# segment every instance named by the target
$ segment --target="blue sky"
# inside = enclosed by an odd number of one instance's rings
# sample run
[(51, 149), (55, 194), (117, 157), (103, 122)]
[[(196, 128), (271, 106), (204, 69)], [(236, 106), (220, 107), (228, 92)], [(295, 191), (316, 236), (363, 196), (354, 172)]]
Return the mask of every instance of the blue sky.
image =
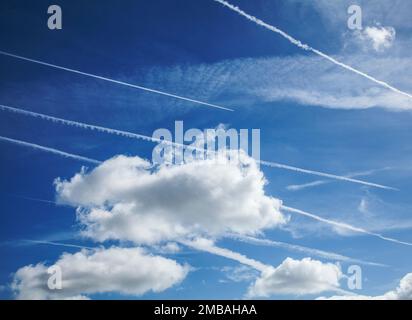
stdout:
[[(407, 242), (412, 242), (411, 191), (411, 139), (412, 101), (299, 48), (278, 35), (260, 27), (213, 1), (75, 1), (56, 1), (63, 9), (63, 30), (51, 31), (46, 26), (48, 1), (2, 1), (0, 5), (0, 50), (99, 75), (233, 108), (233, 113), (149, 93), (0, 55), (0, 104), (72, 120), (148, 135), (158, 128), (174, 129), (174, 121), (183, 120), (185, 128), (213, 128), (222, 123), (231, 128), (261, 129), (261, 158), (303, 168), (341, 175), (377, 170), (361, 179), (393, 187), (400, 190), (384, 190), (347, 182), (331, 180), (324, 184), (293, 191), (286, 187), (325, 179), (290, 171), (261, 167), (268, 182), (264, 193), (283, 201), (287, 205)], [(348, 2), (283, 0), (236, 1), (232, 3), (304, 42), (405, 92), (412, 92), (410, 48), (411, 23), (408, 14), (412, 6), (407, 0), (391, 1), (358, 1), (363, 10), (363, 30), (357, 33), (348, 29), (346, 23)], [(24, 239), (44, 240), (89, 246), (118, 246), (116, 241), (100, 243), (78, 236), (79, 226), (74, 207), (29, 200), (33, 198), (55, 201), (56, 191), (53, 181), (57, 178), (70, 179), (85, 163), (0, 141), (0, 253), (2, 257), (0, 267), (1, 298), (14, 298), (13, 291), (8, 286), (19, 267), (42, 262), (51, 266), (64, 252), (75, 253), (80, 249), (60, 246), (24, 243)], [(381, 295), (397, 287), (401, 278), (412, 271), (411, 247), (360, 234), (344, 232), (304, 217), (293, 215), (285, 226), (264, 231), (264, 238), (337, 253), (354, 258), (388, 265), (384, 267), (362, 265), (363, 289), (354, 293), (369, 296)], [(0, 135), (37, 144), (104, 161), (119, 154), (150, 159), (155, 144), (66, 126), (1, 110)], [(93, 299), (122, 298), (126, 299), (243, 298), (257, 276), (252, 269), (242, 270), (244, 278), (233, 280), (233, 273), (241, 267), (238, 262), (182, 246), (180, 252), (160, 254), (181, 264), (188, 264), (193, 268), (180, 283), (156, 293), (149, 291), (141, 295), (109, 293), (87, 295)], [(278, 266), (288, 257), (299, 260), (309, 255), (273, 247), (258, 246), (220, 237), (216, 244), (272, 266)], [(393, 28), (397, 35), (376, 51), (374, 40), (365, 33), (366, 27)], [(268, 299), (298, 298), (309, 299), (332, 294), (325, 292), (313, 294), (269, 294)], [(351, 263), (340, 262), (343, 274)], [(346, 280), (341, 278), (341, 288), (347, 291)], [(312, 257), (326, 263), (335, 261)]]

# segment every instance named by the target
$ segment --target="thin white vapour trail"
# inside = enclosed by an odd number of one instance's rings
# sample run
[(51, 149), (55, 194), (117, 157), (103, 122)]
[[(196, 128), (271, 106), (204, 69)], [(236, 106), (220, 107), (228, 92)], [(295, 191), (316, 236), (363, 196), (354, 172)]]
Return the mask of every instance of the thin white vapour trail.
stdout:
[(46, 66), (58, 69), (97, 79), (129, 87), (141, 90), (174, 98), (198, 104), (210, 107), (228, 111), (235, 111), (232, 109), (228, 108), (214, 104), (209, 103), (177, 95), (158, 90), (153, 89), (129, 83), (105, 77), (65, 67), (49, 63), (42, 61), (29, 58), (18, 55), (3, 51), (0, 51), (0, 54), (6, 56), (11, 57), (22, 60), (35, 63)]
[(271, 167), (283, 169), (290, 170), (303, 173), (319, 176), (332, 179), (339, 180), (356, 183), (378, 188), (389, 190), (399, 191), (400, 190), (392, 187), (391, 187), (369, 182), (362, 180), (351, 178), (346, 177), (322, 172), (311, 170), (299, 168), (283, 164), (272, 162), (262, 160), (261, 159), (260, 164), (265, 165)]
[[(286, 188), (287, 190), (292, 191), (299, 191), (308, 188), (326, 184), (332, 182), (329, 180), (317, 180), (308, 183), (296, 185), (288, 185)], [(344, 175), (347, 177), (355, 177), (357, 176), (352, 176)]]
[[(78, 127), (84, 129), (94, 130), (110, 134), (122, 136), (129, 138), (138, 139), (158, 143), (162, 143), (175, 146), (181, 148), (185, 148), (209, 153), (214, 152), (203, 148), (199, 148), (194, 146), (181, 144), (165, 140), (155, 138), (145, 135), (128, 132), (95, 125), (88, 124), (56, 117), (12, 107), (4, 105), (0, 105), (0, 110), (7, 111), (29, 116), (70, 126)], [(256, 161), (262, 165), (276, 168), (294, 171), (297, 172), (340, 180), (379, 188), (389, 190), (397, 190), (397, 189), (379, 184), (369, 182), (326, 173), (300, 168), (278, 163), (261, 160)]]
[(359, 75), (394, 92), (405, 96), (412, 99), (412, 95), (408, 93), (398, 89), (387, 83), (383, 81), (377, 79), (363, 72), (337, 60), (321, 51), (301, 42), (301, 41), (294, 38), (285, 32), (272, 25), (268, 24), (261, 20), (245, 12), (238, 7), (233, 5), (228, 2), (224, 0), (213, 0), (219, 3), (242, 16), (258, 25), (278, 34), (285, 38), (290, 42), (303, 50), (312, 52), (321, 57), (328, 60), (333, 63), (343, 68)]
[(38, 202), (51, 204), (58, 205), (60, 205), (57, 202), (49, 200), (42, 199), (30, 197), (20, 195), (16, 194), (8, 193), (3, 193), (9, 196), (21, 199)]
[(54, 154), (62, 156), (67, 158), (71, 158), (76, 160), (83, 161), (95, 164), (101, 164), (101, 161), (69, 153), (52, 148), (46, 147), (36, 144), (23, 141), (5, 137), (1, 136), (0, 135), (0, 140), (3, 141), (8, 142), (19, 145), (24, 146)]
[(302, 246), (283, 242), (266, 239), (262, 239), (249, 236), (229, 235), (233, 239), (244, 242), (249, 244), (256, 245), (275, 247), (306, 254), (313, 256), (330, 260), (349, 262), (357, 263), (366, 265), (382, 267), (387, 267), (387, 265), (382, 264), (373, 262), (365, 261), (345, 256), (340, 254)]
[(262, 272), (266, 271), (272, 267), (256, 260), (249, 258), (242, 254), (232, 251), (228, 249), (222, 248), (215, 246), (213, 242), (209, 240), (205, 239), (196, 239), (194, 240), (180, 240), (179, 242), (184, 245), (200, 251), (208, 252), (209, 253), (227, 258), (236, 261), (240, 263), (251, 267), (257, 270)]
[(384, 236), (380, 234), (369, 231), (362, 228), (357, 227), (350, 225), (346, 223), (336, 221), (321, 217), (317, 215), (301, 210), (282, 205), (282, 209), (289, 212), (299, 214), (324, 223), (340, 228), (352, 231), (358, 233), (360, 233), (376, 237), (386, 241), (404, 245), (412, 246), (412, 243), (402, 241)]
[(0, 105), (0, 110), (2, 110), (16, 113), (41, 119), (79, 128), (85, 129), (94, 130), (105, 133), (137, 139), (158, 143), (159, 142), (166, 143), (166, 141), (148, 136), (114, 129), (109, 128), (96, 125), (93, 125), (75, 121), (60, 118), (43, 114), (22, 109), (8, 106), (4, 105)]
[(36, 240), (24, 239), (22, 241), (34, 244), (41, 244), (57, 246), (61, 246), (75, 248), (85, 249), (92, 250), (96, 250), (97, 248), (90, 247), (78, 245), (62, 243), (58, 242), (47, 241), (43, 240)]
[[(316, 186), (327, 184), (333, 182), (330, 180), (318, 180), (307, 183), (296, 185), (290, 185), (286, 187), (287, 190), (292, 191), (300, 191), (300, 190)], [(364, 176), (368, 176), (378, 172), (391, 169), (390, 167), (384, 167), (386, 168), (368, 170), (368, 171), (353, 173), (345, 175), (345, 177), (350, 178), (352, 178)]]

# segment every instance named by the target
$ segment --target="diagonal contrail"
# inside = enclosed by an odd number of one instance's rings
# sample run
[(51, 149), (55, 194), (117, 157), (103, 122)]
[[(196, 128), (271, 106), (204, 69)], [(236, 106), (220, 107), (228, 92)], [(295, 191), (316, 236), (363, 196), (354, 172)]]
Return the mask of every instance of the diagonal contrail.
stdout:
[(282, 205), (282, 209), (289, 212), (294, 213), (305, 216), (318, 221), (340, 228), (352, 231), (353, 232), (360, 233), (376, 237), (386, 241), (404, 245), (412, 246), (412, 243), (402, 241), (384, 236), (380, 234), (369, 231), (362, 228), (357, 227), (350, 225), (346, 223), (336, 221), (321, 217), (317, 215), (301, 210)]
[(110, 134), (122, 136), (126, 137), (131, 138), (139, 139), (152, 142), (158, 142), (167, 143), (164, 140), (158, 139), (145, 135), (138, 134), (125, 131), (113, 129), (96, 125), (89, 124), (65, 119), (47, 115), (18, 108), (16, 108), (0, 104), (0, 110), (2, 110), (16, 113), (41, 119), (79, 128), (93, 130)]
[(0, 141), (10, 142), (11, 143), (19, 145), (28, 147), (39, 150), (58, 155), (68, 158), (71, 158), (77, 160), (91, 163), (95, 164), (99, 164), (102, 162), (97, 160), (81, 156), (74, 154), (68, 153), (63, 151), (48, 147), (46, 147), (36, 144), (23, 141), (5, 137), (1, 136), (0, 137)]
[(100, 249), (97, 247), (90, 247), (78, 245), (64, 243), (58, 242), (49, 241), (41, 240), (36, 240), (24, 239), (23, 242), (34, 244), (43, 244), (47, 245), (60, 246), (67, 247), (84, 249), (93, 250)]
[(208, 252), (208, 253), (220, 256), (236, 261), (240, 263), (251, 267), (259, 271), (263, 272), (268, 270), (272, 268), (272, 266), (268, 265), (256, 260), (249, 258), (242, 254), (233, 251), (228, 249), (217, 247), (211, 240), (200, 238), (192, 240), (179, 240), (180, 243), (188, 247), (201, 251)]
[[(331, 183), (331, 180), (317, 180), (308, 183), (295, 185), (290, 185), (286, 187), (287, 190), (292, 191), (297, 191), (308, 188), (326, 184)], [(385, 168), (378, 169), (374, 169), (360, 172), (352, 173), (345, 175), (345, 177), (350, 178), (354, 178), (364, 176), (368, 176), (373, 174), (377, 172), (383, 171), (391, 169), (390, 167), (383, 167)]]
[(228, 111), (234, 111), (233, 109), (193, 99), (169, 93), (162, 91), (149, 88), (125, 82), (101, 76), (69, 68), (49, 63), (42, 61), (29, 58), (7, 52), (3, 51), (0, 51), (0, 54), (6, 56), (38, 64), (58, 69), (97, 79), (121, 85), (141, 90), (148, 92), (162, 95), (186, 101), (210, 107)]
[(58, 205), (61, 205), (54, 201), (37, 198), (24, 196), (22, 195), (5, 192), (3, 194), (7, 195), (8, 196), (25, 200), (38, 202), (43, 203)]
[(377, 79), (363, 72), (337, 60), (321, 51), (301, 42), (280, 29), (265, 22), (249, 14), (237, 7), (224, 0), (213, 0), (219, 3), (242, 16), (258, 25), (278, 34), (285, 38), (290, 42), (303, 50), (312, 52), (321, 57), (328, 60), (333, 63), (343, 68), (361, 76), (394, 92), (405, 96), (412, 99), (412, 95), (408, 93), (398, 89), (387, 83), (383, 81)]
[(289, 165), (278, 163), (261, 160), (260, 164), (267, 166), (276, 168), (289, 170), (304, 173), (319, 176), (332, 179), (339, 180), (356, 183), (378, 188), (389, 190), (393, 190), (398, 191), (399, 189), (374, 183), (352, 178), (345, 176), (341, 176), (322, 172), (294, 167)]
[[(70, 126), (78, 127), (83, 129), (94, 130), (110, 134), (122, 136), (129, 138), (138, 139), (158, 143), (162, 143), (181, 148), (195, 150), (203, 152), (215, 152), (205, 149), (192, 146), (155, 138), (145, 135), (109, 128), (65, 119), (60, 118), (43, 114), (3, 105), (0, 104), (0, 110), (12, 112), (37, 118)], [(397, 190), (395, 188), (374, 183), (342, 176), (305, 169), (278, 163), (261, 160), (257, 160), (258, 163), (265, 166), (281, 169), (303, 173), (338, 180), (360, 184), (383, 189), (390, 190)]]
[(289, 243), (271, 240), (267, 239), (257, 238), (249, 236), (235, 235), (228, 235), (229, 237), (242, 242), (255, 245), (274, 247), (280, 248), (305, 254), (325, 259), (339, 261), (356, 263), (373, 266), (382, 267), (387, 267), (387, 265), (382, 264), (373, 262), (365, 261), (358, 259), (353, 258), (336, 253), (307, 247)]

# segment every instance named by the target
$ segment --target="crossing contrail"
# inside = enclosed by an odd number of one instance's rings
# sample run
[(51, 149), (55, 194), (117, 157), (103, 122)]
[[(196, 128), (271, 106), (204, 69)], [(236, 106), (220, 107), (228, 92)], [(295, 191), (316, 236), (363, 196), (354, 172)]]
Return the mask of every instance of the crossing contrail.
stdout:
[(289, 170), (298, 172), (303, 173), (319, 176), (332, 179), (339, 180), (361, 184), (369, 186), (388, 190), (392, 190), (399, 191), (399, 189), (391, 187), (362, 180), (351, 178), (347, 176), (341, 176), (322, 172), (295, 167), (289, 165), (261, 160), (260, 164), (271, 167)]
[(311, 52), (343, 68), (361, 76), (394, 92), (400, 94), (409, 98), (412, 98), (412, 95), (408, 93), (398, 89), (387, 83), (383, 81), (379, 80), (368, 74), (339, 61), (323, 52), (312, 47), (307, 44), (301, 42), (285, 32), (274, 26), (264, 22), (256, 17), (249, 14), (237, 7), (224, 0), (213, 0), (219, 3), (242, 16), (258, 25), (278, 34), (285, 38), (290, 42), (303, 50)]
[[(293, 191), (297, 191), (308, 188), (326, 184), (331, 183), (331, 180), (317, 180), (308, 183), (296, 185), (290, 185), (285, 188), (288, 190)], [(386, 167), (384, 168), (378, 169), (374, 169), (366, 171), (360, 172), (352, 173), (345, 175), (345, 177), (350, 178), (352, 178), (371, 175), (377, 172), (383, 171), (391, 169), (390, 167)]]
[(81, 156), (74, 154), (68, 153), (63, 151), (48, 147), (46, 147), (36, 144), (23, 141), (5, 137), (1, 136), (0, 137), (0, 141), (10, 142), (11, 143), (19, 145), (28, 147), (39, 150), (58, 155), (68, 158), (71, 158), (77, 160), (91, 163), (95, 164), (99, 164), (102, 162), (97, 160)]
[(117, 80), (93, 74), (61, 66), (53, 64), (38, 60), (33, 59), (18, 55), (3, 51), (0, 51), (0, 54), (6, 56), (38, 64), (58, 69), (97, 79), (129, 87), (141, 90), (148, 92), (162, 95), (194, 103), (210, 107), (228, 111), (234, 111), (233, 109), (193, 99), (169, 93), (162, 91), (141, 86)]
[(294, 213), (305, 216), (318, 221), (340, 228), (352, 231), (353, 232), (360, 233), (376, 237), (386, 241), (404, 245), (412, 246), (412, 243), (402, 241), (384, 236), (380, 234), (369, 231), (362, 228), (357, 227), (350, 225), (346, 223), (336, 221), (321, 217), (317, 215), (301, 210), (282, 205), (282, 209), (289, 212)]
[(289, 243), (271, 240), (267, 239), (257, 238), (249, 236), (235, 235), (227, 235), (229, 237), (242, 242), (254, 245), (273, 247), (275, 247), (297, 252), (308, 255), (330, 260), (348, 262), (356, 263), (373, 266), (382, 267), (387, 267), (387, 265), (382, 264), (373, 262), (365, 261), (358, 259), (353, 258), (336, 253), (307, 247)]
[[(215, 152), (206, 149), (192, 146), (155, 138), (145, 135), (99, 126), (65, 119), (21, 109), (0, 104), (0, 110), (16, 113), (53, 122), (84, 129), (93, 130), (101, 132), (125, 137), (170, 145), (181, 148), (195, 150), (203, 152)], [(292, 171), (318, 176), (326, 178), (344, 181), (379, 188), (389, 190), (399, 190), (395, 188), (383, 185), (347, 177), (301, 168), (279, 163), (260, 160), (256, 160), (259, 164), (270, 167)]]

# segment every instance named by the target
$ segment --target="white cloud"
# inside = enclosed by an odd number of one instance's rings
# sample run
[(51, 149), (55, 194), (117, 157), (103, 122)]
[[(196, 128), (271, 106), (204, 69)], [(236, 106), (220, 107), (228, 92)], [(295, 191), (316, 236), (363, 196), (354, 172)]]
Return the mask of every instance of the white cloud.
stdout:
[[(381, 107), (391, 111), (412, 110), (412, 104), (411, 99), (374, 84), (353, 73), (343, 70), (320, 58), (308, 55), (303, 56), (237, 59), (211, 64), (202, 64), (156, 69), (152, 70), (153, 76), (158, 75), (172, 83), (189, 83), (181, 89), (193, 90), (192, 86), (196, 85), (204, 90), (214, 92), (213, 100), (222, 101), (226, 104), (238, 107), (249, 107), (254, 108), (263, 103), (273, 103), (287, 101), (292, 101), (305, 105), (342, 109), (363, 109), (377, 107)], [(412, 87), (412, 81), (409, 75), (412, 71), (412, 60), (406, 55), (401, 57), (373, 56), (363, 53), (335, 57), (365, 72), (390, 83), (405, 90)]]
[(280, 212), (281, 201), (266, 195), (264, 191), (266, 180), (253, 159), (244, 154), (239, 161), (231, 161), (199, 160), (177, 166), (161, 166), (157, 168), (151, 167), (150, 163), (138, 157), (118, 156), (106, 161), (90, 172), (83, 170), (67, 181), (56, 179), (56, 188), (59, 201), (78, 207), (78, 218), (83, 228), (82, 234), (100, 242), (111, 239), (132, 241), (139, 244), (154, 244), (189, 236), (205, 234), (216, 236), (229, 232), (244, 234), (257, 234), (263, 229), (285, 223), (285, 218)]
[(357, 37), (364, 43), (371, 44), (374, 50), (378, 52), (381, 52), (391, 47), (392, 46), (396, 36), (396, 30), (392, 27), (384, 27), (379, 25), (377, 26), (369, 26), (360, 31), (356, 33)]
[(412, 4), (410, 1), (398, 0), (386, 1), (388, 0), (364, 0), (360, 1), (346, 0), (333, 1), (327, 0), (314, 0), (310, 1), (302, 0), (288, 0), (291, 2), (299, 2), (303, 5), (312, 6), (320, 13), (320, 16), (324, 21), (328, 29), (333, 28), (337, 28), (341, 30), (347, 26), (346, 22), (348, 18), (347, 10), (349, 6), (357, 3), (362, 7), (363, 23), (365, 25), (375, 22), (373, 21), (381, 21), (385, 23), (390, 23), (397, 28), (410, 28), (412, 25), (411, 19), (409, 18), (412, 8)]
[(62, 272), (62, 289), (50, 290), (47, 285), (48, 280), (50, 276), (47, 272), (48, 268), (43, 262), (35, 265), (30, 265), (20, 268), (14, 275), (12, 287), (17, 299), (41, 300), (46, 299), (86, 299), (88, 294), (115, 292), (127, 295), (141, 295), (149, 291), (161, 292), (182, 281), (189, 271), (189, 266), (179, 264), (172, 260), (163, 257), (150, 255), (140, 248), (119, 248), (114, 247), (107, 249), (99, 249), (95, 251), (83, 250), (74, 254), (64, 253), (54, 265), (60, 267)]
[(229, 281), (238, 282), (249, 282), (257, 278), (258, 274), (257, 274), (256, 270), (253, 269), (245, 265), (240, 265), (242, 266), (233, 267), (227, 266), (222, 268), (221, 270), (225, 275), (228, 280), (222, 280), (219, 282), (225, 282)]
[(339, 290), (339, 282), (342, 277), (342, 271), (338, 265), (330, 263), (325, 263), (309, 258), (305, 258), (301, 260), (295, 260), (291, 258), (286, 258), (278, 267), (269, 269), (263, 272), (260, 278), (249, 288), (247, 296), (251, 298), (256, 297), (267, 297), (278, 294), (304, 295), (311, 294), (316, 294), (324, 291)]
[[(358, 76), (368, 80), (376, 85), (391, 91), (396, 94), (404, 96), (410, 99), (412, 98), (411, 94), (393, 86), (392, 84), (388, 83), (381, 79), (378, 79), (371, 74), (368, 73), (344, 62), (328, 54), (310, 46), (293, 37), (282, 30), (261, 20), (260, 19), (245, 12), (241, 9), (224, 0), (214, 0), (220, 3), (227, 8), (235, 12), (246, 19), (279, 35), (301, 49), (319, 56), (326, 61), (335, 65)], [(372, 32), (373, 39), (377, 41), (381, 38), (376, 32)]]
[(368, 199), (366, 197), (362, 197), (358, 206), (358, 210), (362, 213), (367, 214), (369, 211), (369, 206)]
[(341, 296), (334, 296), (326, 298), (321, 297), (317, 299), (324, 300), (326, 299), (331, 300), (412, 300), (412, 273), (409, 273), (403, 277), (400, 281), (398, 287), (393, 290), (389, 291), (382, 295), (376, 296), (355, 295)]
[[(330, 263), (324, 263), (320, 261), (309, 258), (304, 258), (300, 261), (287, 257), (277, 268), (228, 249), (217, 247), (211, 240), (198, 238), (192, 241), (186, 241), (184, 244), (193, 248), (230, 259), (238, 262), (246, 266), (229, 274), (228, 278), (234, 281), (242, 281), (247, 279), (256, 278), (251, 272), (247, 272), (252, 268), (260, 272), (260, 277), (250, 286), (246, 295), (247, 298), (267, 297), (281, 294), (299, 295), (318, 294), (325, 291), (341, 291), (339, 282), (343, 275), (339, 265)], [(227, 269), (223, 271), (231, 271)]]
[(167, 242), (167, 243), (157, 246), (154, 247), (155, 251), (161, 254), (175, 254), (181, 251), (181, 249), (179, 245), (177, 243), (173, 242)]

